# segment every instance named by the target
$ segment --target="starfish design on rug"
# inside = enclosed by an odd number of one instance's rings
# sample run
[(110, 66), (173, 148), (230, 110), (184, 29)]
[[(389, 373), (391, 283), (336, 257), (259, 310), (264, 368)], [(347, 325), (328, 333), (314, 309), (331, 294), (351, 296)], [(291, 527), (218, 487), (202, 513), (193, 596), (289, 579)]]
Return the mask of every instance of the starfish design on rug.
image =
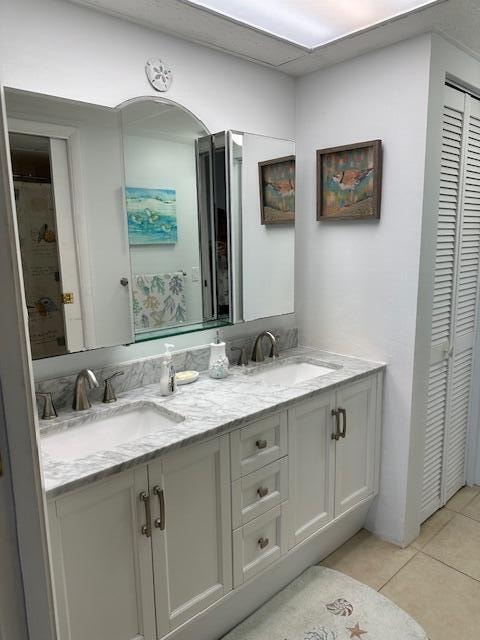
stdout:
[(350, 638), (361, 638), (362, 635), (367, 633), (367, 631), (362, 630), (359, 625), (359, 623), (355, 623), (357, 624), (353, 627), (347, 627), (347, 629), (350, 633)]

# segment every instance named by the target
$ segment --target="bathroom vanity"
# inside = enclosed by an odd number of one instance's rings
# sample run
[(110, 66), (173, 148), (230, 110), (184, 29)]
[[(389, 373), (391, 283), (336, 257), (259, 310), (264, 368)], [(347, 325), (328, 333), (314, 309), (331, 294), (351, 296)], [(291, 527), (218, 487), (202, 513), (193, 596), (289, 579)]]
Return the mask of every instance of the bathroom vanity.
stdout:
[(105, 640), (152, 640), (165, 637), (197, 639), (219, 637), (312, 563), (317, 562), (361, 528), (378, 487), (383, 365), (303, 348), (287, 350), (278, 361), (246, 367), (234, 367), (226, 380), (212, 380), (203, 373), (195, 384), (180, 388), (174, 396), (161, 398), (157, 384), (124, 392), (113, 406), (97, 404), (81, 414), (69, 412), (41, 425), (41, 443), (49, 519), (56, 604), (60, 640), (100, 639)]

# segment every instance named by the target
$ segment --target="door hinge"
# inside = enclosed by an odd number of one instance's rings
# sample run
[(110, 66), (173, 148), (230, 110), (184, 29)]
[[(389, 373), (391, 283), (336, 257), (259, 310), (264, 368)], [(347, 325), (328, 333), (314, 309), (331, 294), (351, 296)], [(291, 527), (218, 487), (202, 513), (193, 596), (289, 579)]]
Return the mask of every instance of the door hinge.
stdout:
[(62, 293), (61, 299), (63, 304), (73, 304), (74, 302), (74, 296), (73, 292), (69, 292), (65, 293)]

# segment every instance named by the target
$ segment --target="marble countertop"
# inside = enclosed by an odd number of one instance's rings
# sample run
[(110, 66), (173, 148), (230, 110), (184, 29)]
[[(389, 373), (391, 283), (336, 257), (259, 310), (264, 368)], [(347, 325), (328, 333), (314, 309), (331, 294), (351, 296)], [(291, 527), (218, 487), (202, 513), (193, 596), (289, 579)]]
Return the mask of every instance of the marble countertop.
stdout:
[[(243, 367), (232, 367), (227, 378), (220, 380), (211, 379), (205, 371), (194, 384), (179, 386), (174, 396), (161, 397), (158, 383), (119, 394), (117, 402), (110, 404), (96, 403), (89, 409), (81, 412), (63, 411), (54, 420), (40, 421), (40, 444), (44, 487), (48, 498), (52, 498), (123, 470), (148, 461), (167, 452), (228, 431), (312, 397), (321, 392), (355, 380), (383, 369), (384, 364), (302, 347), (284, 351), (274, 364), (281, 366), (290, 362), (305, 361), (331, 367), (333, 372), (292, 386), (269, 384), (258, 379), (254, 373), (273, 365), (268, 357), (265, 363)], [(47, 440), (66, 430), (78, 429), (110, 416), (144, 406), (149, 406), (172, 418), (172, 423), (149, 435), (122, 444), (107, 450), (98, 451), (82, 458), (67, 460), (53, 458), (46, 450)]]

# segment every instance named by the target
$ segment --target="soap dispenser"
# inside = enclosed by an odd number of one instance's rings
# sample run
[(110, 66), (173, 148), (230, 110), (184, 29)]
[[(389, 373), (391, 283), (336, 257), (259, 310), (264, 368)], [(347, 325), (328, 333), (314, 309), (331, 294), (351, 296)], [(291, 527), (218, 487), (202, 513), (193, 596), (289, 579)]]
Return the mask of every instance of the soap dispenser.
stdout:
[(210, 350), (209, 373), (210, 377), (217, 379), (221, 379), (228, 376), (228, 372), (229, 362), (226, 356), (225, 346), (225, 342), (221, 341), (219, 333), (217, 330), (216, 342), (210, 344)]
[(160, 381), (160, 391), (162, 396), (168, 396), (174, 393), (176, 389), (175, 369), (172, 360), (172, 355), (170, 350), (174, 348), (174, 345), (169, 343), (165, 343), (165, 355), (161, 364)]

